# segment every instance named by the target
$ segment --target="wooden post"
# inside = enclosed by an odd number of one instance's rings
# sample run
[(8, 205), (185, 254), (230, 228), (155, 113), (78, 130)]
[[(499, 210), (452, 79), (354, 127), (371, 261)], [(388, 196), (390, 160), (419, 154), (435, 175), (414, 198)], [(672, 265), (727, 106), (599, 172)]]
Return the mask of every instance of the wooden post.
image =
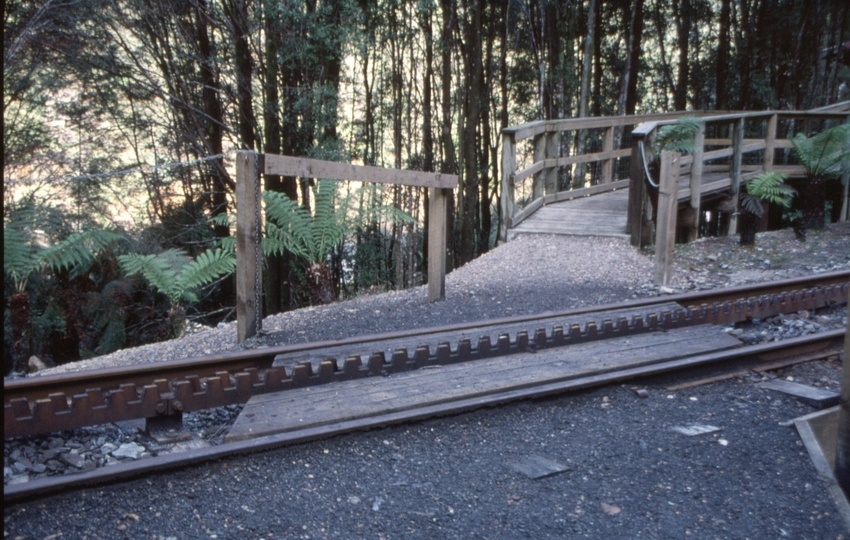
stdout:
[(730, 217), (729, 224), (728, 235), (733, 235), (737, 233), (738, 210), (742, 163), (742, 150), (744, 134), (744, 119), (743, 117), (735, 121), (732, 140), (733, 152), (730, 175), (731, 179), (730, 191), (732, 196), (731, 204), (734, 210)]
[[(534, 136), (534, 162), (539, 163), (544, 162), (546, 158), (546, 132)], [(544, 195), (545, 169), (544, 169), (534, 174), (533, 178), (532, 195), (532, 202)]]
[(703, 121), (700, 125), (694, 141), (695, 149), (693, 156), (693, 161), (691, 166), (690, 183), (690, 207), (692, 211), (692, 221), (686, 224), (688, 233), (687, 242), (695, 241), (698, 237), (700, 217), (701, 194), (701, 190), (703, 171), (703, 158), (705, 135), (705, 124)]
[(262, 264), (258, 264), (256, 253), (261, 239), (259, 218), (261, 210), (257, 156), (254, 152), (238, 152), (236, 159), (236, 186), (235, 191), (237, 207), (236, 246), (237, 268), (237, 342), (240, 343), (256, 335), (261, 326), (261, 295), (257, 294), (262, 281)]
[(514, 177), (516, 170), (516, 148), (515, 137), (513, 133), (502, 133), (502, 171), (500, 204), (501, 216), (499, 231), (499, 238), (501, 242), (507, 242), (507, 232), (514, 214), (515, 209), (514, 196)]
[(776, 137), (778, 121), (778, 114), (774, 114), (769, 117), (766, 125), (765, 146), (763, 164), (763, 171), (767, 172), (771, 172), (773, 169), (775, 155)]
[[(546, 141), (546, 149), (545, 153), (546, 159), (557, 159), (559, 152), (559, 132), (551, 126), (547, 126)], [(558, 167), (554, 166), (549, 168), (544, 169), (544, 190), (546, 195), (557, 193), (558, 189)]]
[(442, 188), (429, 188), (429, 221), (428, 240), (429, 244), (428, 251), (428, 301), (431, 303), (444, 300), (445, 296), (446, 241), (447, 202), (448, 189)]
[[(599, 184), (604, 184), (611, 183), (613, 179), (613, 166), (615, 162), (614, 158), (607, 159), (602, 162), (602, 172)], [(612, 152), (614, 148), (614, 130), (613, 126), (605, 129), (603, 140), (603, 152), (608, 153)]]
[[(839, 486), (843, 489), (846, 495), (850, 496), (850, 318), (848, 318), (844, 342), (844, 358), (842, 370), (841, 396), (837, 422), (834, 473)], [(848, 293), (848, 301), (850, 304), (850, 293)]]
[(673, 249), (676, 237), (676, 223), (678, 204), (679, 156), (678, 152), (663, 151), (661, 157), (661, 166), (659, 178), (659, 191), (656, 230), (655, 263), (655, 284), (660, 285), (668, 285), (671, 279), (672, 269)]
[(639, 146), (640, 139), (633, 135), (632, 140), (632, 146), (630, 160), (630, 179), (628, 199), (627, 222), (627, 232), (630, 236), (630, 242), (632, 246), (638, 247), (642, 247), (643, 209), (646, 196), (646, 189), (644, 183), (644, 169), (642, 159), (642, 155)]
[[(839, 221), (850, 221), (850, 173), (846, 173), (841, 176), (840, 180), (842, 187), (842, 206), (839, 217)], [(845, 123), (850, 123), (850, 115), (845, 119)], [(850, 358), (850, 356), (845, 355), (845, 358)]]

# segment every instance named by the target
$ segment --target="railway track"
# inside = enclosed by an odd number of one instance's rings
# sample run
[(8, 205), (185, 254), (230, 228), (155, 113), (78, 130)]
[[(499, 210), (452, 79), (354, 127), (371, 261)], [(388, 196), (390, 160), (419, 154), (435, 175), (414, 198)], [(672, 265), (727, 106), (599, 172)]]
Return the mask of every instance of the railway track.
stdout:
[[(246, 402), (254, 395), (464, 362), (528, 352), (543, 351), (575, 344), (707, 324), (726, 324), (846, 303), (850, 284), (850, 272), (837, 272), (796, 279), (721, 290), (669, 296), (541, 315), (508, 318), (453, 326), (360, 337), (337, 341), (265, 348), (213, 356), (165, 362), (131, 368), (115, 368), (70, 375), (36, 377), (9, 381), (4, 384), (4, 437), (22, 437), (91, 425), (145, 418), (153, 430), (158, 425), (179, 426), (182, 413)], [(787, 356), (811, 355), (823, 357), (836, 354), (843, 344), (844, 331), (835, 331), (812, 336), (613, 371), (481, 397), (315, 428), (300, 432), (265, 437), (107, 467), (66, 477), (49, 477), (7, 487), (3, 493), (7, 501), (46, 493), (70, 484), (102, 482), (163, 468), (185, 465), (234, 453), (255, 451), (376, 425), (422, 418), (522, 398), (538, 396), (675, 370), (707, 365), (775, 362)]]

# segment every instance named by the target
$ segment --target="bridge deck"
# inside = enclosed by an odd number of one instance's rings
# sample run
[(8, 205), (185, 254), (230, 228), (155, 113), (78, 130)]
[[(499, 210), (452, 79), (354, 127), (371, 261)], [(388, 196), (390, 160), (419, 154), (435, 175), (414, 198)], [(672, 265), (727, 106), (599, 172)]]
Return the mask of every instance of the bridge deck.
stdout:
[[(546, 234), (629, 238), (626, 232), (628, 205), (628, 188), (545, 205), (514, 227), (508, 230), (508, 241), (520, 234)], [(728, 189), (731, 182), (727, 173), (709, 173), (703, 175), (701, 192), (703, 197)], [(679, 193), (678, 198), (680, 203), (687, 201), (690, 196), (689, 177), (684, 176), (679, 179)]]

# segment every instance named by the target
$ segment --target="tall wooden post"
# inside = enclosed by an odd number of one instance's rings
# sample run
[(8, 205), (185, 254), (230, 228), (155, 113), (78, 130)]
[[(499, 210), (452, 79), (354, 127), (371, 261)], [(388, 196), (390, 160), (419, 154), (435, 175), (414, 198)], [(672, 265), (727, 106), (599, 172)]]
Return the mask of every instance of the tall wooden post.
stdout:
[(627, 231), (630, 236), (631, 245), (637, 247), (643, 247), (644, 229), (651, 224), (644, 222), (644, 214), (643, 210), (646, 204), (647, 192), (644, 180), (644, 168), (643, 159), (639, 144), (640, 139), (633, 134), (630, 161), (630, 178), (627, 213)]
[(655, 284), (660, 285), (667, 285), (671, 282), (673, 252), (676, 236), (676, 224), (678, 204), (678, 187), (680, 154), (676, 152), (663, 151), (661, 157), (661, 165), (659, 183), (658, 209), (656, 229), (655, 264)]
[(500, 207), (501, 215), (499, 233), (499, 238), (501, 242), (507, 242), (507, 232), (514, 214), (515, 207), (514, 196), (514, 178), (516, 170), (516, 150), (515, 135), (512, 133), (502, 133), (502, 159), (501, 161), (502, 169)]
[(261, 309), (262, 259), (258, 260), (257, 254), (260, 247), (261, 238), (260, 225), (261, 202), (257, 155), (253, 152), (238, 152), (236, 159), (236, 186), (235, 191), (237, 207), (236, 246), (237, 268), (237, 342), (240, 343), (256, 335), (261, 328)]
[(693, 161), (691, 166), (690, 183), (690, 206), (691, 212), (689, 213), (690, 221), (686, 223), (688, 235), (687, 239), (688, 243), (697, 239), (699, 231), (701, 196), (701, 191), (703, 171), (703, 158), (705, 135), (705, 122), (699, 124), (700, 125), (694, 140), (695, 150), (693, 154)]
[(432, 303), (445, 299), (446, 237), (447, 205), (448, 189), (442, 188), (429, 188), (428, 271), (428, 300)]
[(735, 121), (732, 142), (733, 152), (730, 175), (731, 179), (730, 191), (732, 196), (732, 205), (734, 212), (730, 217), (729, 224), (728, 235), (733, 235), (737, 233), (738, 212), (742, 165), (742, 152), (744, 133), (744, 117)]
[(771, 172), (773, 168), (775, 156), (776, 139), (778, 120), (778, 114), (772, 114), (768, 119), (766, 127), (765, 144), (763, 163), (763, 172)]
[[(534, 136), (534, 163), (545, 162), (547, 157), (546, 153), (547, 145), (547, 134), (544, 132)], [(532, 201), (536, 200), (544, 195), (544, 189), (547, 170), (545, 168), (534, 174), (532, 190)]]
[[(556, 160), (559, 154), (559, 132), (552, 126), (547, 126), (546, 141), (546, 147), (545, 156), (547, 160)], [(558, 170), (557, 166), (552, 166), (544, 169), (543, 173), (544, 183), (544, 190), (546, 195), (557, 193), (558, 189)]]
[[(601, 177), (599, 183), (604, 184), (611, 183), (613, 180), (613, 166), (616, 160), (612, 158), (613, 159), (607, 159), (602, 162), (602, 166)], [(605, 153), (609, 153), (613, 151), (614, 147), (614, 126), (605, 129), (603, 140), (603, 147), (602, 151)]]
[[(848, 319), (844, 342), (845, 348), (842, 372), (841, 396), (837, 424), (837, 441), (835, 457), (834, 473), (838, 483), (844, 491), (846, 495), (850, 496), (850, 317)], [(848, 297), (848, 305), (850, 305), (850, 291)]]

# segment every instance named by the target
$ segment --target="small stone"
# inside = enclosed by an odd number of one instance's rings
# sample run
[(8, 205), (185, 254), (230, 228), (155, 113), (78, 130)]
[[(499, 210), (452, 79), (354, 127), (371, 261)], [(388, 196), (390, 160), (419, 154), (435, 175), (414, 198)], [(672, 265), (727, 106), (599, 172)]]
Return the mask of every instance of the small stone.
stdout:
[(36, 356), (31, 356), (28, 362), (28, 369), (30, 373), (34, 373), (42, 370), (47, 369), (48, 366), (40, 359)]
[(670, 287), (662, 286), (658, 289), (659, 294), (668, 294), (666, 295), (674, 294), (676, 291)]
[(83, 457), (78, 454), (73, 452), (68, 453), (63, 455), (61, 459), (67, 464), (77, 468), (81, 468), (84, 463)]
[(123, 458), (138, 459), (146, 450), (144, 447), (134, 442), (122, 444), (118, 449), (111, 452), (112, 456), (119, 458)]
[(46, 472), (47, 467), (45, 466), (47, 465), (40, 463), (36, 463), (38, 464), (34, 464), (32, 468), (32, 472), (39, 474)]

